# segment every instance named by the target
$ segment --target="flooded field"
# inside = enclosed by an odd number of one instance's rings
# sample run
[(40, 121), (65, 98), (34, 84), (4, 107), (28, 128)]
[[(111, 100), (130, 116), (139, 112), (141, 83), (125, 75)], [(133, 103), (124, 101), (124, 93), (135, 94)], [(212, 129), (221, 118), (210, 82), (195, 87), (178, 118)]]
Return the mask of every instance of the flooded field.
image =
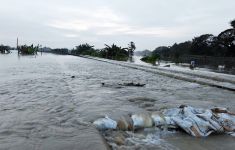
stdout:
[[(183, 150), (190, 149), (231, 149), (235, 146), (234, 137), (227, 135), (213, 135), (207, 138), (197, 139), (180, 132), (162, 131), (155, 129), (150, 129), (138, 132), (139, 133), (113, 131), (101, 133), (94, 128), (91, 123), (98, 118), (108, 115), (111, 119), (116, 119), (121, 116), (133, 113), (146, 112), (152, 112), (167, 108), (177, 107), (182, 104), (205, 108), (216, 106), (228, 107), (231, 111), (235, 111), (235, 94), (234, 92), (174, 79), (133, 69), (127, 68), (106, 63), (88, 59), (70, 56), (63, 56), (48, 54), (39, 55), (38, 57), (30, 56), (18, 57), (14, 52), (8, 55), (0, 55), (0, 150), (39, 150), (48, 149), (52, 150), (67, 149), (71, 150), (80, 149), (104, 149), (108, 148), (119, 149), (178, 149)], [(119, 84), (130, 82), (146, 84), (144, 87), (134, 87), (118, 86)], [(123, 143), (116, 144), (114, 139), (118, 136), (123, 138)], [(105, 144), (107, 139), (109, 145)], [(106, 86), (101, 86), (104, 82)]]

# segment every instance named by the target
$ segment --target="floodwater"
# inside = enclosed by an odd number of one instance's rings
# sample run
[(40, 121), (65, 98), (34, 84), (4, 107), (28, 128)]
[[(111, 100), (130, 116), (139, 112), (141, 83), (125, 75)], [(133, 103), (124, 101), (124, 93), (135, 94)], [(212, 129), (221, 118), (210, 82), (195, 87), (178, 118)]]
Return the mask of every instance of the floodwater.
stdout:
[[(54, 150), (67, 149), (71, 150), (80, 149), (96, 149), (96, 150), (109, 148), (104, 139), (101, 133), (92, 126), (92, 122), (97, 119), (107, 114), (112, 120), (131, 113), (150, 112), (166, 108), (177, 107), (182, 104), (191, 105), (197, 107), (209, 108), (215, 106), (229, 107), (231, 111), (235, 111), (235, 93), (233, 92), (179, 80), (128, 68), (88, 59), (71, 56), (64, 56), (49, 54), (38, 55), (37, 57), (31, 56), (18, 57), (16, 53), (14, 52), (8, 55), (0, 55), (0, 150), (42, 150), (47, 149)], [(213, 135), (209, 137), (201, 139), (191, 137), (184, 133), (176, 132), (152, 130), (150, 131), (144, 131), (137, 133), (126, 132), (125, 144), (121, 146), (108, 142), (112, 149), (180, 149), (184, 150), (189, 149), (233, 149), (235, 146), (235, 138), (228, 135)], [(127, 83), (132, 82), (147, 84), (145, 87), (118, 87), (119, 83)], [(117, 133), (109, 133), (105, 138), (107, 139)], [(101, 86), (103, 82), (106, 86)]]

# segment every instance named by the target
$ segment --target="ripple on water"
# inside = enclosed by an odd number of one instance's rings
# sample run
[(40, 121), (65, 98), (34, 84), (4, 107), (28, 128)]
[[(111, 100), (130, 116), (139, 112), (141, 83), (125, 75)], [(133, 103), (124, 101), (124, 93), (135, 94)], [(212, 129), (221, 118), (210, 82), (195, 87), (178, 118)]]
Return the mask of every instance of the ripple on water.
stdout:
[[(44, 54), (36, 58), (26, 57), (17, 58), (17, 54), (12, 53), (5, 57), (0, 56), (2, 61), (4, 59), (5, 64), (0, 66), (0, 149), (23, 150), (37, 150), (48, 149), (52, 150), (67, 149), (106, 149), (105, 143), (97, 130), (89, 123), (106, 114), (114, 119), (127, 114), (134, 113), (158, 110), (162, 108), (176, 107), (182, 104), (190, 104), (201, 107), (208, 107), (216, 105), (235, 108), (235, 102), (230, 100), (235, 99), (235, 93), (228, 91), (190, 83), (173, 79), (158, 75), (96, 61), (72, 56), (61, 56), (49, 54)], [(171, 144), (181, 148), (179, 143), (188, 138), (182, 135), (176, 140), (170, 136), (165, 137), (154, 132), (146, 134), (141, 133), (133, 135), (129, 134), (125, 138), (127, 143), (123, 147), (135, 149), (149, 144), (149, 149), (165, 148), (171, 149)], [(111, 87), (102, 87), (101, 82), (108, 83), (133, 82), (132, 81), (146, 84), (144, 88), (128, 87), (119, 88)], [(207, 148), (213, 145), (220, 146), (220, 139), (214, 139), (216, 142), (203, 145), (191, 140), (191, 144), (198, 148)], [(230, 138), (224, 138), (228, 145), (223, 144), (225, 149), (234, 146)], [(75, 78), (71, 79), (72, 74)], [(108, 138), (112, 138), (111, 134)]]

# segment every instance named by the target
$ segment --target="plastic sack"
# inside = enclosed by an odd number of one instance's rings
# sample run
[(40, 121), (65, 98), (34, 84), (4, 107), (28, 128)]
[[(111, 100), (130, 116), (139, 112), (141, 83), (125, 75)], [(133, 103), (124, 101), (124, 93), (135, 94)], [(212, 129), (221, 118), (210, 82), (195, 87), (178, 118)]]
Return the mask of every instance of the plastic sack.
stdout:
[(182, 109), (181, 113), (177, 116), (173, 117), (174, 122), (182, 129), (189, 134), (196, 137), (204, 137), (209, 135), (214, 132), (231, 132), (235, 130), (235, 117), (231, 115), (223, 113), (220, 113), (216, 114), (211, 111), (213, 110), (205, 109), (199, 109), (188, 106), (183, 108)]
[(153, 127), (153, 121), (151, 117), (149, 116), (151, 115), (145, 114), (135, 114), (131, 116), (133, 123), (134, 128), (148, 128)]
[(104, 117), (106, 118), (101, 118), (93, 122), (93, 123), (96, 127), (98, 130), (103, 130), (112, 129), (116, 129), (117, 127), (117, 122), (111, 119), (107, 116)]
[(166, 123), (164, 116), (160, 115), (162, 114), (156, 113), (152, 113), (151, 115), (152, 121), (153, 119), (154, 126), (158, 127), (161, 126), (165, 125)]

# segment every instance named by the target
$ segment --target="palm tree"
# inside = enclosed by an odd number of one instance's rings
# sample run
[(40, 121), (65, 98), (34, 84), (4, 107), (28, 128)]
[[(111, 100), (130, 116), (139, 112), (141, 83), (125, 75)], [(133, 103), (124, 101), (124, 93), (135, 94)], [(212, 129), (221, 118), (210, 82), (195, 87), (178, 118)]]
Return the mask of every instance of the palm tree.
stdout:
[(102, 52), (103, 52), (103, 56), (104, 54), (107, 59), (120, 60), (124, 60), (129, 57), (128, 56), (127, 48), (118, 47), (117, 45), (113, 44), (110, 46), (106, 44), (105, 45), (106, 47), (104, 48)]
[(78, 46), (76, 46), (76, 50), (75, 48), (74, 52), (77, 56), (78, 55), (88, 55), (90, 52), (91, 51), (95, 49), (92, 47), (95, 47), (86, 43), (85, 44), (81, 44)]
[(132, 58), (134, 54), (134, 50), (136, 49), (135, 43), (131, 41), (128, 45), (128, 48), (129, 60), (132, 61)]
[(136, 48), (135, 43), (131, 41), (128, 45), (128, 49), (130, 57), (131, 56), (133, 56), (134, 52), (134, 51)]

